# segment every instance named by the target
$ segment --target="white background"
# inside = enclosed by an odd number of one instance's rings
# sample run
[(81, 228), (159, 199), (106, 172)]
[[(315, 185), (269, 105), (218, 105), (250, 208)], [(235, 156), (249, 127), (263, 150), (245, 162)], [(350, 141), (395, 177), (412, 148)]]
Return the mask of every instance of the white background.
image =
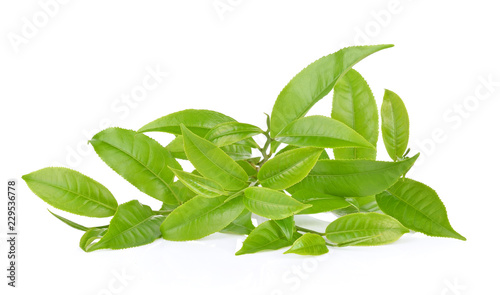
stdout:
[[(397, 243), (379, 247), (332, 249), (329, 254), (315, 259), (282, 254), (283, 250), (236, 257), (233, 253), (240, 247), (243, 236), (213, 235), (198, 242), (178, 243), (159, 240), (152, 245), (128, 250), (85, 253), (77, 247), (81, 233), (59, 222), (46, 211), (47, 206), (20, 182), (19, 203), (19, 289), (6, 288), (4, 272), (6, 265), (6, 242), (0, 244), (2, 294), (74, 294), (135, 294), (151, 292), (170, 294), (372, 294), (499, 294), (498, 278), (499, 174), (500, 73), (499, 8), (495, 1), (364, 1), (248, 1), (244, 0), (164, 1), (69, 1), (52, 8), (49, 18), (39, 4), (51, 1), (43, 1), (1, 1), (0, 8), (0, 96), (2, 103), (1, 182), (50, 165), (61, 165), (79, 170), (106, 185), (121, 203), (134, 198), (157, 208), (158, 203), (140, 192), (101, 162), (85, 141), (107, 124), (135, 129), (154, 119), (185, 108), (208, 108), (230, 115), (239, 120), (265, 127), (264, 112), (270, 112), (275, 99), (284, 85), (307, 64), (346, 45), (392, 43), (396, 46), (373, 55), (354, 67), (368, 80), (380, 106), (384, 87), (393, 90), (405, 100), (411, 119), (411, 147), (423, 153), (411, 176), (433, 187), (447, 206), (451, 223), (468, 241), (432, 238), (420, 234), (406, 235)], [(168, 72), (144, 97), (127, 100), (141, 85), (152, 69)], [(330, 94), (310, 112), (328, 115), (330, 111)], [(5, 236), (5, 197), (0, 203), (2, 242)], [(75, 217), (61, 213), (85, 224), (96, 225), (106, 221)], [(388, 157), (379, 140), (379, 158), (386, 161)], [(169, 135), (153, 134), (162, 143), (168, 143)], [(213, 4), (230, 6), (228, 11), (218, 11)], [(489, 79), (495, 82), (487, 89), (482, 81)], [(37, 19), (30, 33), (25, 22), (32, 22)], [(328, 223), (317, 222), (319, 230)], [(123, 271), (127, 278), (118, 278)]]

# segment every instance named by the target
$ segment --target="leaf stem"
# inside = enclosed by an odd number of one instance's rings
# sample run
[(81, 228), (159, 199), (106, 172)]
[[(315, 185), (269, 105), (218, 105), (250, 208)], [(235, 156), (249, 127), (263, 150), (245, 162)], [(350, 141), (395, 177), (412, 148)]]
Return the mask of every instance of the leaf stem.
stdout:
[(325, 235), (325, 233), (321, 233), (313, 230), (298, 226), (296, 226), (297, 231), (300, 231), (309, 233), (313, 233), (318, 235), (323, 236)]

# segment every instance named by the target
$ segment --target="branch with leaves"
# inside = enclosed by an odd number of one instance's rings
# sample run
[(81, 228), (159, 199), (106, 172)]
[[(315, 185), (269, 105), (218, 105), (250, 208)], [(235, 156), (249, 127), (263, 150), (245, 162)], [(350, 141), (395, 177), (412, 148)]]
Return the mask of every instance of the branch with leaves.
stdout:
[[(144, 193), (162, 202), (162, 207), (154, 210), (136, 200), (119, 205), (109, 190), (93, 179), (68, 168), (47, 168), (22, 176), (32, 191), (51, 206), (74, 214), (96, 218), (113, 216), (109, 225), (88, 228), (51, 212), (54, 216), (74, 228), (84, 231), (79, 247), (88, 252), (103, 249), (121, 249), (148, 244), (161, 237), (175, 242), (200, 239), (217, 232), (248, 235), (237, 255), (290, 247), (286, 252), (304, 255), (319, 255), (329, 252), (328, 247), (369, 246), (392, 243), (411, 230), (431, 236), (465, 239), (450, 226), (445, 207), (434, 190), (405, 176), (420, 155), (408, 157), (409, 119), (404, 103), (395, 92), (386, 90), (381, 109), (381, 128), (384, 144), (392, 162), (376, 161), (379, 133), (379, 112), (373, 94), (364, 78), (352, 68), (360, 60), (391, 45), (349, 47), (319, 59), (304, 69), (289, 82), (278, 96), (265, 130), (251, 124), (241, 123), (230, 117), (214, 111), (189, 109), (164, 116), (135, 131), (118, 128), (109, 128), (98, 133), (90, 141), (96, 153), (113, 170)], [(332, 211), (339, 217), (320, 232), (294, 224), (294, 215), (313, 214)], [(332, 116), (305, 116), (310, 108), (333, 90)], [(145, 134), (150, 132), (165, 132), (177, 136), (165, 147)], [(190, 172), (184, 171), (177, 159), (188, 160), (196, 169)], [(254, 227), (252, 213), (270, 219)], [(267, 139), (263, 147), (257, 144), (253, 137), (263, 135)], [(326, 149), (333, 149), (334, 159), (330, 159)]]

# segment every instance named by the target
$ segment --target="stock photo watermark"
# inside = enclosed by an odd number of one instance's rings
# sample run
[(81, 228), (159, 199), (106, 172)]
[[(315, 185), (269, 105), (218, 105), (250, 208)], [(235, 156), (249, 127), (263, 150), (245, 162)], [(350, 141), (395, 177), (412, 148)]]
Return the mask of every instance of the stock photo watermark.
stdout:
[(383, 33), (383, 30), (390, 26), (396, 16), (403, 12), (407, 3), (413, 1), (409, 0), (404, 1), (400, 0), (390, 0), (384, 8), (370, 11), (370, 20), (363, 24), (364, 25), (355, 26), (354, 29), (353, 39), (339, 44), (341, 48), (354, 45), (368, 45), (373, 43), (375, 39)]
[(83, 161), (85, 157), (89, 156), (92, 152), (92, 148), (88, 145), (88, 141), (97, 133), (102, 130), (111, 127), (113, 122), (112, 118), (117, 117), (122, 121), (128, 118), (133, 110), (139, 107), (140, 104), (148, 99), (154, 91), (164, 84), (169, 74), (161, 65), (152, 66), (148, 65), (145, 69), (146, 73), (139, 83), (132, 87), (127, 91), (122, 93), (119, 97), (114, 99), (109, 106), (110, 115), (99, 120), (96, 128), (87, 129), (80, 132), (83, 136), (78, 142), (73, 145), (66, 146), (66, 154), (64, 157), (64, 165), (59, 162), (54, 163), (55, 166), (61, 166), (75, 168), (79, 166)]
[(500, 86), (500, 81), (496, 80), (491, 74), (486, 76), (479, 76), (477, 79), (478, 83), (474, 88), (472, 93), (456, 102), (445, 110), (442, 115), (442, 126), (434, 128), (430, 133), (428, 137), (418, 140), (412, 144), (415, 148), (415, 152), (420, 152), (421, 154), (419, 161), (414, 166), (419, 166), (423, 164), (427, 158), (431, 157), (436, 151), (439, 145), (444, 143), (450, 138), (450, 133), (457, 130), (462, 127), (467, 120), (474, 116), (475, 113), (480, 110), (483, 104), (494, 97)]
[(28, 17), (25, 16), (20, 19), (21, 24), (18, 29), (7, 33), (7, 38), (15, 53), (19, 53), (23, 47), (29, 44), (31, 40), (38, 36), (42, 29), (46, 27), (60, 12), (63, 6), (70, 2), (69, 0), (41, 0), (37, 2), (38, 6), (38, 9)]
[(118, 271), (113, 269), (111, 272), (112, 277), (109, 280), (106, 286), (102, 289), (98, 291), (97, 295), (114, 295), (123, 293), (123, 292), (135, 278), (135, 276), (131, 274), (124, 267)]
[(226, 19), (227, 15), (228, 14), (232, 13), (237, 8), (245, 1), (241, 0), (214, 0), (212, 4), (215, 11), (221, 21), (223, 21)]
[(440, 295), (461, 295), (465, 294), (464, 291), (466, 290), (466, 286), (462, 284), (462, 282), (457, 278), (453, 278), (452, 280), (448, 279), (444, 279), (443, 286), (444, 286), (439, 294)]

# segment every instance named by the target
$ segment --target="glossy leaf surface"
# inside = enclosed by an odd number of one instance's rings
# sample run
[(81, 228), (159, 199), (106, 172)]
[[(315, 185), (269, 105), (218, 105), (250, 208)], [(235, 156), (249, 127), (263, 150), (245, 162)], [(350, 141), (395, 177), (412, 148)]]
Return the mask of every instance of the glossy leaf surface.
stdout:
[(325, 242), (324, 238), (319, 235), (311, 233), (305, 233), (293, 243), (292, 247), (284, 253), (286, 254), (291, 253), (302, 255), (321, 255), (329, 252)]
[(386, 90), (384, 96), (381, 112), (382, 124), (382, 133), (385, 146), (390, 157), (395, 161), (403, 157), (408, 145), (409, 137), (409, 117), (405, 105), (399, 96), (390, 90)]
[(246, 207), (252, 212), (258, 215), (271, 219), (283, 219), (299, 212), (311, 206), (312, 205), (305, 205), (282, 192), (266, 188), (258, 187), (250, 187), (245, 190), (245, 195), (244, 202)]

